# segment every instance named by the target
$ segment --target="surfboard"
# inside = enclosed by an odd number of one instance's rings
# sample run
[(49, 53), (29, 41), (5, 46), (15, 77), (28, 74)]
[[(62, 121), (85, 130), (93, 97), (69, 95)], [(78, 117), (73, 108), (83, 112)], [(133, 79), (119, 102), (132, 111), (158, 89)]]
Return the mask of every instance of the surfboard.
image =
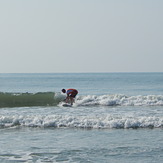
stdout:
[(72, 107), (72, 105), (67, 103), (62, 104), (63, 107)]

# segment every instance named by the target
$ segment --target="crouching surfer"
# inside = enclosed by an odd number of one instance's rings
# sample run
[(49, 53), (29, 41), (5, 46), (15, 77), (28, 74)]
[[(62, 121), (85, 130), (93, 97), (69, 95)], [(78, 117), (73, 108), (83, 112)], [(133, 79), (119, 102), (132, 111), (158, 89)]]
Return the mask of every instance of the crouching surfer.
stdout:
[(75, 89), (62, 89), (62, 92), (67, 94), (66, 100), (65, 98), (66, 103), (69, 103), (70, 102), (72, 106), (75, 101), (75, 98), (78, 93), (79, 92)]

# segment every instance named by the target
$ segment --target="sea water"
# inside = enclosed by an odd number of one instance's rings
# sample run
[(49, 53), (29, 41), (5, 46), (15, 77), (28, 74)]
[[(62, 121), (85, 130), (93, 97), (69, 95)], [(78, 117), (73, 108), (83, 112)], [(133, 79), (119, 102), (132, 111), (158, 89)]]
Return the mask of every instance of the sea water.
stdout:
[[(30, 163), (35, 162), (40, 163), (45, 162), (84, 163), (106, 163), (110, 162), (119, 163), (119, 162), (126, 163), (159, 163), (163, 162), (163, 73), (66, 73), (53, 73), (51, 74), (0, 74), (0, 162), (11, 163), (23, 162)], [(79, 92), (76, 98), (75, 104), (71, 107), (64, 107), (60, 104), (65, 97), (60, 90), (64, 88), (76, 88)]]

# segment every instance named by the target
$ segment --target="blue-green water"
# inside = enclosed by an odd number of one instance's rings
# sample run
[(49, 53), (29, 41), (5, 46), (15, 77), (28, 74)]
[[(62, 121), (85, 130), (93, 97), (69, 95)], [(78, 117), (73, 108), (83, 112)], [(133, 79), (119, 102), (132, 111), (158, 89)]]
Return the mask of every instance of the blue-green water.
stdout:
[[(135, 163), (139, 162), (146, 163), (157, 163), (163, 161), (163, 86), (163, 73), (85, 73), (79, 74), (0, 74), (0, 105), (0, 162), (54, 162), (65, 162), (74, 163), (78, 162), (89, 163), (99, 162), (105, 163), (110, 162)], [(74, 106), (70, 108), (61, 106), (60, 103), (64, 97), (60, 92), (62, 88), (76, 88), (79, 92)], [(55, 103), (51, 102), (51, 98)]]

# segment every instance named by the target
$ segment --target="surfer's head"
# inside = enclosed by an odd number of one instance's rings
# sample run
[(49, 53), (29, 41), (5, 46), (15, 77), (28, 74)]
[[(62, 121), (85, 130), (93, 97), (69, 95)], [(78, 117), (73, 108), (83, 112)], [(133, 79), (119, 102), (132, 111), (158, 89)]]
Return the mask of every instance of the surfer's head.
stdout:
[(66, 90), (64, 89), (61, 90), (63, 91), (61, 92), (66, 93)]

